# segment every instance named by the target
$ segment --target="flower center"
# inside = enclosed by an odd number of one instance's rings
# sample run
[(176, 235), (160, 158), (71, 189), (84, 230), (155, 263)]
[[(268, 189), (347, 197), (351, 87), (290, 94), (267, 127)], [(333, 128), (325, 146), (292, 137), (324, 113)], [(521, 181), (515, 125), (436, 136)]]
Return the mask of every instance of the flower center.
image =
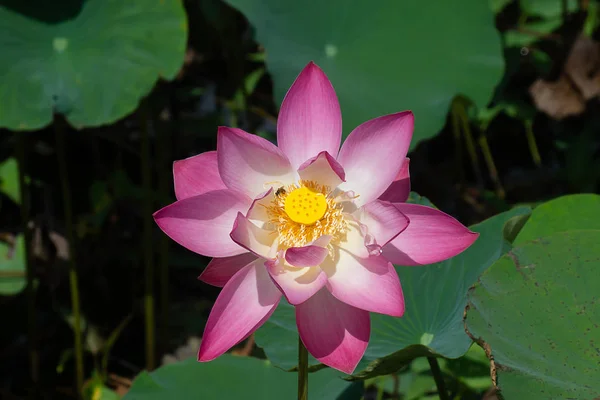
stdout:
[(332, 196), (330, 188), (311, 181), (300, 181), (299, 183), (279, 188), (274, 194), (271, 204), (267, 207), (268, 221), (274, 228), (279, 237), (280, 249), (304, 246), (324, 235), (328, 235), (332, 237), (331, 243), (335, 243), (343, 238), (348, 228), (343, 212), (342, 205), (336, 202)]
[(285, 212), (292, 221), (306, 225), (312, 225), (323, 217), (328, 208), (325, 196), (321, 193), (316, 192), (304, 186), (302, 186), (289, 193), (285, 198), (284, 207)]

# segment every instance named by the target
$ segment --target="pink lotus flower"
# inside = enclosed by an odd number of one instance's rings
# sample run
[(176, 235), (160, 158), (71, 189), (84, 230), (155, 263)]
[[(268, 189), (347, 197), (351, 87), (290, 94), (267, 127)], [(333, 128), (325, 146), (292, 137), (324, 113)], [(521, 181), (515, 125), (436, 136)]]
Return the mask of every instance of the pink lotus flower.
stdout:
[(366, 122), (354, 129), (340, 149), (342, 122), (339, 104), (333, 87), (321, 69), (311, 62), (299, 75), (284, 99), (277, 124), (278, 147), (264, 139), (234, 128), (219, 127), (216, 151), (208, 152), (174, 163), (175, 190), (178, 201), (154, 213), (155, 221), (165, 233), (187, 249), (214, 258), (198, 279), (223, 288), (209, 316), (198, 357), (199, 361), (209, 361), (221, 355), (260, 327), (274, 311), (283, 295), (295, 308), (299, 334), (308, 351), (322, 363), (347, 373), (352, 372), (364, 353), (370, 337), (370, 311), (400, 317), (405, 309), (401, 284), (392, 263), (403, 265), (422, 265), (437, 262), (455, 256), (471, 245), (478, 236), (448, 215), (433, 208), (405, 203), (410, 190), (407, 153), (413, 131), (414, 117), (410, 111), (383, 116)]

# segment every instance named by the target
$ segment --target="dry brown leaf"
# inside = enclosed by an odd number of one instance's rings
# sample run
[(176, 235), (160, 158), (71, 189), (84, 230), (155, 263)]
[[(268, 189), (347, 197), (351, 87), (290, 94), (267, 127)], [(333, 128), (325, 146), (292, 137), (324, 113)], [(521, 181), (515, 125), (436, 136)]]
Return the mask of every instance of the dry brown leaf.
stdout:
[(530, 87), (529, 91), (538, 110), (543, 112), (558, 120), (568, 117), (578, 115), (585, 111), (585, 101), (580, 93), (573, 89), (567, 77), (563, 75), (558, 81), (550, 82), (539, 79)]
[(581, 35), (574, 44), (569, 54), (562, 74), (558, 80), (551, 82), (540, 79), (536, 80), (529, 89), (535, 105), (540, 110), (558, 120), (584, 113), (586, 106), (586, 101), (600, 95), (600, 44), (588, 37)]

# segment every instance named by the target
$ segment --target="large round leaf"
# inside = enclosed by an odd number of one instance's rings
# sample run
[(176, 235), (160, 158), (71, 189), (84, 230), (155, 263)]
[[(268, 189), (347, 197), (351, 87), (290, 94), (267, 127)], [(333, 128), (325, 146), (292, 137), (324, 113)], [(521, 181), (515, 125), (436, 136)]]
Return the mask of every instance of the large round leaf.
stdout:
[[(354, 373), (354, 378), (362, 379), (394, 372), (417, 357), (439, 355), (450, 358), (458, 358), (466, 352), (471, 344), (471, 339), (465, 334), (462, 320), (468, 290), (482, 272), (510, 249), (510, 244), (503, 239), (503, 225), (512, 217), (529, 213), (529, 208), (521, 207), (496, 216), (471, 228), (481, 234), (477, 241), (467, 250), (458, 256), (444, 262), (422, 267), (396, 267), (404, 291), (406, 310), (403, 318), (395, 318), (378, 314), (371, 313), (372, 329), (370, 341), (364, 357)], [(283, 368), (290, 369), (296, 365), (295, 341), (297, 336), (293, 307), (282, 302), (270, 319), (255, 334), (257, 344), (262, 347), (271, 361)], [(313, 358), (313, 365), (318, 364)]]
[(390, 0), (349, 2), (345, 0), (316, 0), (298, 1), (262, 0), (225, 0), (245, 14), (256, 29), (257, 40), (266, 48), (268, 69), (273, 77), (276, 100), (280, 102), (297, 75), (309, 61), (314, 60), (330, 78), (337, 92), (341, 104), (346, 134), (359, 124), (374, 117), (407, 109), (413, 110), (416, 117), (415, 140), (411, 141), (413, 147), (421, 140), (435, 135), (444, 125), (450, 102), (455, 95), (463, 94), (472, 98), (478, 106), (484, 107), (491, 97), (493, 89), (500, 79), (504, 68), (500, 38), (494, 27), (493, 14), (485, 0), (465, 0), (458, 6), (449, 0)]
[(22, 291), (26, 287), (25, 262), (25, 244), (23, 235), (20, 235), (15, 238), (14, 244), (10, 245), (0, 241), (0, 296), (5, 295), (13, 295)]
[(550, 236), (535, 240), (513, 250), (499, 260), (483, 274), (469, 298), (469, 307), (466, 317), (466, 323), (471, 335), (479, 341), (493, 359), (492, 375), (505, 400), (594, 399), (600, 394), (600, 381), (598, 377), (600, 362), (600, 308), (598, 300), (598, 289), (600, 285), (600, 230), (558, 232)]
[[(297, 392), (297, 375), (285, 372), (273, 366), (266, 360), (228, 355), (224, 355), (215, 360), (207, 363), (198, 363), (195, 358), (162, 367), (152, 373), (142, 372), (135, 380), (124, 400), (160, 400), (171, 399), (182, 400), (211, 399), (234, 400), (271, 400), (294, 399)], [(338, 377), (336, 371), (327, 369), (309, 375), (309, 398), (327, 400), (343, 399), (348, 400), (358, 400), (362, 394), (360, 387), (355, 387)]]
[(115, 121), (135, 109), (140, 99), (149, 92), (159, 76), (172, 79), (182, 65), (185, 50), (187, 23), (181, 0), (139, 1), (133, 0), (57, 0), (50, 2), (46, 0), (7, 0), (0, 7), (0, 126), (16, 130), (30, 130), (40, 128), (51, 122), (54, 110), (61, 113), (76, 127), (95, 126)]
[(527, 222), (517, 236), (514, 242), (515, 245), (521, 244), (536, 238), (547, 236), (557, 232), (561, 232), (576, 229), (600, 229), (600, 196), (593, 194), (579, 194), (560, 197), (547, 202), (535, 208)]

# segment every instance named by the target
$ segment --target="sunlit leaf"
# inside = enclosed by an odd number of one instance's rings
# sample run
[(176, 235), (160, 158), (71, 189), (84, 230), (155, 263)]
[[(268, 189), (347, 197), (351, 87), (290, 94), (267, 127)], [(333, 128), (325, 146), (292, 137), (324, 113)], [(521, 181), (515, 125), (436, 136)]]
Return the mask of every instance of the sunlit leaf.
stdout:
[(500, 259), (482, 275), (469, 297), (469, 306), (466, 321), (470, 334), (482, 344), (494, 359), (492, 374), (505, 400), (570, 399), (595, 399), (600, 392), (600, 383), (598, 379), (600, 324), (600, 308), (598, 304), (598, 288), (600, 284), (600, 230), (583, 230), (557, 233), (525, 243)]

